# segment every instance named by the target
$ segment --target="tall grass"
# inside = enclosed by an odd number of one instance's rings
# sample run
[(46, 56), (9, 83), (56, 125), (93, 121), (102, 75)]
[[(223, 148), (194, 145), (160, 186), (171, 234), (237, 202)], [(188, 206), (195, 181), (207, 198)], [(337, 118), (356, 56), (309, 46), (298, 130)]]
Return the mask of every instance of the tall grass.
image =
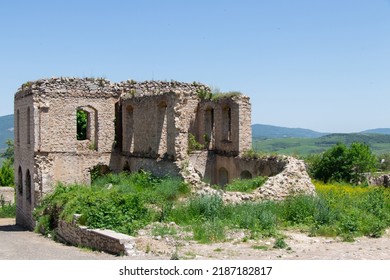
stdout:
[[(281, 229), (292, 228), (298, 228), (304, 230), (313, 235), (340, 236), (347, 241), (363, 235), (373, 237), (380, 237), (386, 228), (390, 227), (390, 191), (383, 188), (373, 187), (354, 187), (347, 185), (326, 185), (316, 182), (318, 196), (301, 195), (290, 197), (283, 201), (277, 202), (273, 201), (255, 202), (249, 202), (236, 205), (222, 203), (221, 197), (213, 196), (204, 196), (192, 198), (189, 202), (178, 206), (172, 211), (169, 218), (179, 224), (193, 226), (194, 237), (202, 242), (209, 243), (211, 239), (203, 234), (195, 234), (199, 231), (202, 232), (206, 231), (217, 232), (222, 228), (229, 229), (243, 229), (251, 231), (251, 237), (272, 236), (278, 236)], [(218, 234), (219, 238), (219, 242), (223, 240), (223, 235)]]
[(291, 228), (301, 229), (312, 235), (340, 236), (345, 240), (352, 240), (358, 236), (380, 237), (390, 225), (390, 190), (378, 187), (355, 187), (341, 184), (333, 185), (316, 182), (317, 196), (297, 195), (282, 201), (270, 201), (248, 202), (237, 204), (225, 204), (219, 196), (193, 196), (183, 201), (177, 198), (188, 195), (189, 187), (182, 180), (175, 178), (157, 178), (148, 173), (144, 173), (107, 175), (94, 181), (92, 187), (58, 185), (52, 194), (45, 197), (35, 212), (39, 227), (45, 231), (50, 231), (56, 228), (59, 219), (71, 220), (75, 213), (82, 214), (79, 223), (92, 227), (107, 228), (129, 234), (136, 234), (137, 230), (150, 223), (158, 221), (167, 223), (173, 221), (179, 225), (192, 230), (194, 238), (203, 243), (226, 241), (228, 230), (243, 230), (249, 233), (249, 238), (270, 237), (279, 237), (281, 230)]

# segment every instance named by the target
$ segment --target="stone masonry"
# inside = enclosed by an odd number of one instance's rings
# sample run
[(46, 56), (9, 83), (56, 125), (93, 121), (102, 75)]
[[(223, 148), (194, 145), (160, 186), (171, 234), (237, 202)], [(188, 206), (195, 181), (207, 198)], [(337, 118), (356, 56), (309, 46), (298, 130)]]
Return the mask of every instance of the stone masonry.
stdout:
[[(200, 98), (199, 92), (211, 91), (208, 87), (199, 83), (165, 82), (150, 81), (142, 82), (129, 81), (115, 83), (99, 78), (51, 78), (23, 84), (15, 95), (15, 172), (17, 215), (16, 220), (18, 224), (32, 228), (36, 225), (31, 213), (42, 196), (51, 191), (57, 182), (69, 183), (90, 184), (92, 170), (109, 171), (119, 172), (124, 170), (134, 172), (141, 169), (149, 171), (156, 175), (166, 175), (181, 176), (194, 185), (204, 186), (204, 181), (223, 186), (236, 178), (247, 178), (260, 175), (274, 176), (282, 172), (290, 160), (260, 159), (242, 159), (243, 153), (251, 148), (251, 105), (247, 96), (236, 94), (228, 95), (213, 99)], [(83, 139), (78, 138), (77, 114), (81, 112), (88, 117)], [(314, 189), (308, 178), (298, 177), (296, 185), (303, 186), (300, 190), (311, 193)], [(191, 135), (205, 148), (201, 151), (189, 153), (189, 139)], [(281, 187), (283, 193), (294, 186), (288, 184)], [(275, 179), (267, 189), (283, 180)], [(256, 197), (264, 198), (265, 194), (255, 194)], [(276, 192), (269, 191), (274, 197)]]

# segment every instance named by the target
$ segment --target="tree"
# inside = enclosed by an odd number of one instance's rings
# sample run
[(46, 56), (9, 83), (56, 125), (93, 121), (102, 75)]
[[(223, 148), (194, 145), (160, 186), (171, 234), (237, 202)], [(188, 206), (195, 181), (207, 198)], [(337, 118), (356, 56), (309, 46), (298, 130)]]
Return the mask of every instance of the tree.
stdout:
[(78, 109), (77, 112), (77, 140), (86, 140), (87, 138), (88, 117), (88, 113), (85, 111), (81, 109)]
[(14, 184), (14, 170), (13, 166), (14, 160), (14, 144), (12, 140), (6, 140), (7, 148), (4, 153), (0, 153), (0, 157), (6, 158), (5, 159), (0, 169), (0, 186), (13, 186)]
[(7, 147), (4, 153), (0, 153), (0, 157), (10, 160), (12, 164), (14, 161), (14, 142), (12, 140), (8, 139), (6, 142)]
[(309, 168), (311, 174), (314, 178), (325, 182), (332, 181), (343, 181), (357, 184), (364, 180), (364, 173), (374, 171), (377, 165), (377, 161), (370, 149), (366, 144), (356, 142), (351, 144), (349, 148), (344, 144), (338, 144), (327, 150), (321, 155), (317, 157), (312, 157)]

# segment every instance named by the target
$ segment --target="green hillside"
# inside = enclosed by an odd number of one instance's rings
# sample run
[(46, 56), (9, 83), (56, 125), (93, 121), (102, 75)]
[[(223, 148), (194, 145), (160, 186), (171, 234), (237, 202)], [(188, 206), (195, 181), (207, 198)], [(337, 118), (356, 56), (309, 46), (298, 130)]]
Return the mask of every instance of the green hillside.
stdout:
[(2, 151), (5, 147), (6, 149), (6, 143), (5, 145), (6, 140), (11, 139), (13, 140), (14, 136), (14, 130), (13, 132), (14, 124), (14, 115), (8, 115), (6, 116), (1, 116), (0, 119), (0, 151)]
[(317, 138), (327, 134), (308, 129), (298, 128), (291, 128), (275, 126), (262, 124), (252, 124), (252, 133), (253, 137), (258, 138), (313, 138)]
[(332, 146), (338, 143), (343, 143), (349, 145), (354, 142), (358, 142), (365, 143), (371, 147), (372, 151), (376, 154), (390, 153), (390, 135), (376, 134), (331, 134), (316, 138), (295, 138), (273, 139), (269, 139), (253, 138), (253, 146), (254, 150), (261, 152), (305, 156), (315, 153), (320, 153), (328, 149)]

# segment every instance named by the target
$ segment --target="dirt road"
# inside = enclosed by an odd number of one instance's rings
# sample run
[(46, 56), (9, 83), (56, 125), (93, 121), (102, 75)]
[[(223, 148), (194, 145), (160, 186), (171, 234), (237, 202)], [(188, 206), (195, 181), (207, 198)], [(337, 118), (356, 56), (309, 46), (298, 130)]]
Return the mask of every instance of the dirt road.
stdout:
[(0, 219), (0, 260), (81, 260), (114, 259), (116, 257), (106, 254), (89, 251), (74, 247), (63, 245), (33, 232), (25, 230), (21, 227), (15, 225), (15, 219)]

